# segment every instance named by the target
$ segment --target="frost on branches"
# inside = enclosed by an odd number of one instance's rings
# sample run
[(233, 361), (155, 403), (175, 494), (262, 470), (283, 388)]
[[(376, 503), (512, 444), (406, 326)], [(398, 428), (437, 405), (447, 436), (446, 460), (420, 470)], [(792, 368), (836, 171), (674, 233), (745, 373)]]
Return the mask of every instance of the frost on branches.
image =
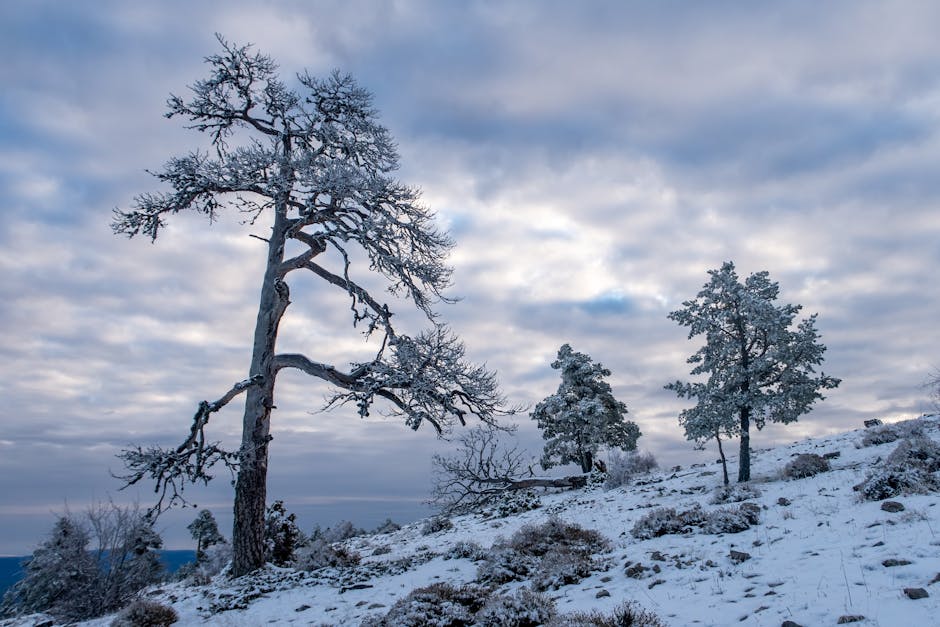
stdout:
[[(170, 97), (167, 116), (182, 118), (209, 139), (207, 149), (172, 158), (156, 176), (169, 190), (139, 195), (129, 211), (116, 210), (112, 226), (115, 233), (157, 239), (168, 217), (185, 210), (204, 214), (210, 222), (224, 209), (243, 211), (249, 225), (264, 224), (268, 228), (263, 240), (266, 262), (247, 378), (235, 384), (216, 401), (199, 403), (187, 437), (176, 449), (138, 448), (123, 452), (129, 485), (146, 478), (155, 481), (159, 510), (182, 500), (185, 485), (210, 480), (209, 467), (220, 461), (237, 474), (233, 536), (233, 575), (240, 576), (263, 565), (267, 461), (276, 376), (284, 369), (294, 369), (333, 385), (327, 406), (351, 404), (364, 417), (376, 401), (415, 430), (426, 422), (439, 433), (473, 415), (488, 423), (494, 422), (504, 402), (492, 372), (466, 362), (462, 343), (436, 318), (435, 303), (449, 302), (442, 292), (450, 285), (451, 271), (445, 261), (453, 241), (433, 225), (434, 214), (419, 202), (419, 191), (392, 178), (399, 160), (393, 139), (377, 119), (371, 96), (346, 74), (334, 73), (322, 79), (303, 73), (290, 83), (280, 80), (273, 59), (219, 39), (222, 53), (208, 57), (209, 77), (192, 84), (190, 98)], [(300, 274), (314, 276), (348, 296), (353, 325), (376, 340), (374, 357), (347, 367), (317, 361), (303, 354), (277, 351), (276, 342), (280, 323), (291, 302), (289, 280)], [(245, 395), (241, 447), (227, 452), (207, 438), (206, 428), (211, 416), (241, 394)], [(412, 336), (392, 325), (393, 312), (372, 285), (383, 283), (390, 296), (409, 301), (428, 319), (430, 329)], [(362, 282), (357, 271), (371, 278)]]
[(687, 360), (693, 366), (691, 375), (707, 375), (707, 381), (690, 383), (677, 381), (666, 386), (681, 397), (697, 400), (696, 406), (682, 411), (679, 419), (689, 440), (701, 441), (717, 438), (740, 436), (739, 483), (750, 479), (749, 429), (752, 423), (760, 430), (767, 421), (788, 424), (810, 410), (815, 401), (824, 398), (820, 390), (837, 388), (840, 380), (815, 371), (822, 362), (826, 347), (820, 343), (815, 326), (815, 314), (793, 325), (796, 314), (803, 308), (799, 305), (775, 305), (779, 291), (778, 283), (770, 281), (767, 271), (753, 273), (741, 284), (732, 262), (725, 262), (719, 270), (709, 270), (710, 279), (694, 300), (684, 302), (682, 308), (670, 313), (669, 318), (690, 329), (689, 338), (704, 334), (706, 343)]
[(543, 469), (570, 463), (579, 464), (584, 473), (591, 471), (596, 453), (602, 447), (627, 451), (635, 450), (637, 440), (641, 434), (636, 424), (624, 418), (628, 412), (625, 404), (613, 398), (609, 383), (603, 380), (612, 373), (585, 354), (573, 351), (569, 344), (564, 344), (558, 351), (557, 360), (550, 364), (552, 368), (561, 371), (562, 381), (556, 393), (538, 403), (531, 415), (538, 425), (546, 442), (541, 460)]

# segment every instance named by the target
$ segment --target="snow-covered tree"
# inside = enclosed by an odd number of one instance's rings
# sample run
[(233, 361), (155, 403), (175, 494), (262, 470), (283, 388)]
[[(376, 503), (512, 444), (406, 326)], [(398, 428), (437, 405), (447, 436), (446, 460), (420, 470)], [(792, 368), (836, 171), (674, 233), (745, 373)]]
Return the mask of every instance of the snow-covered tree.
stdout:
[(205, 550), (210, 546), (227, 541), (218, 530), (217, 523), (212, 513), (207, 509), (202, 509), (197, 516), (187, 527), (193, 538), (197, 542), (196, 555), (197, 561), (201, 561), (205, 556)]
[(39, 546), (24, 566), (24, 577), (12, 587), (4, 599), (5, 613), (46, 612), (62, 620), (81, 620), (115, 611), (123, 606), (144, 587), (160, 580), (164, 571), (156, 552), (162, 545), (161, 537), (153, 530), (151, 521), (141, 516), (135, 507), (122, 507), (109, 504), (90, 508), (81, 519), (69, 513), (59, 517), (48, 539)]
[(5, 614), (43, 612), (68, 620), (85, 618), (95, 614), (95, 599), (99, 576), (98, 566), (89, 550), (90, 537), (87, 529), (69, 513), (58, 518), (49, 536), (23, 565), (23, 577), (4, 594), (3, 606)]
[[(189, 209), (203, 214), (211, 221), (227, 206), (246, 212), (250, 225), (262, 220), (270, 229), (263, 237), (266, 261), (247, 377), (214, 401), (199, 403), (186, 439), (176, 449), (136, 448), (122, 453), (128, 485), (148, 477), (156, 481), (157, 511), (180, 501), (185, 483), (209, 481), (208, 468), (220, 461), (236, 472), (232, 574), (237, 577), (263, 565), (267, 467), (276, 376), (284, 369), (297, 370), (334, 386), (327, 407), (351, 403), (364, 417), (378, 398), (413, 430), (428, 422), (439, 433), (472, 415), (493, 423), (503, 403), (493, 373), (465, 361), (463, 344), (438, 319), (433, 308), (450, 284), (451, 270), (445, 262), (453, 241), (433, 225), (433, 213), (419, 202), (419, 191), (392, 178), (399, 157), (389, 132), (378, 123), (371, 95), (346, 75), (335, 73), (321, 79), (303, 73), (291, 85), (279, 79), (273, 59), (219, 39), (223, 51), (206, 59), (211, 75), (191, 86), (191, 99), (170, 96), (168, 117), (186, 117), (192, 128), (209, 136), (209, 150), (172, 158), (156, 176), (170, 191), (138, 195), (130, 211), (116, 210), (112, 227), (116, 233), (157, 239), (167, 217)], [(288, 279), (300, 273), (316, 277), (349, 296), (353, 323), (374, 340), (375, 357), (347, 368), (276, 350), (279, 325), (291, 302)], [(240, 449), (228, 452), (205, 437), (209, 418), (242, 393), (246, 394)], [(392, 311), (372, 286), (384, 282), (391, 295), (408, 299), (430, 322), (431, 329), (414, 335), (401, 334), (392, 324)], [(360, 263), (368, 268), (366, 283), (354, 277)]]
[(602, 447), (627, 451), (635, 450), (637, 440), (641, 434), (636, 424), (626, 419), (627, 406), (613, 397), (610, 385), (603, 379), (612, 373), (586, 354), (573, 351), (569, 344), (564, 344), (558, 351), (557, 359), (550, 366), (561, 371), (562, 382), (555, 393), (538, 403), (531, 415), (538, 425), (546, 442), (541, 460), (542, 468), (571, 463), (579, 464), (583, 472), (590, 472), (597, 451)]
[(288, 513), (282, 500), (277, 500), (267, 508), (265, 520), (265, 543), (267, 560), (278, 566), (286, 566), (293, 561), (295, 550), (307, 541), (296, 522), (296, 514)]
[(690, 329), (688, 338), (705, 335), (705, 344), (687, 360), (693, 366), (691, 375), (708, 375), (705, 382), (675, 382), (665, 386), (682, 397), (697, 400), (697, 405), (679, 414), (688, 439), (699, 440), (740, 435), (739, 481), (750, 480), (750, 427), (752, 423), (760, 430), (768, 420), (788, 424), (809, 411), (815, 402), (824, 398), (820, 390), (838, 387), (840, 380), (815, 371), (822, 362), (826, 347), (820, 343), (815, 326), (815, 314), (793, 325), (796, 314), (803, 308), (799, 305), (775, 305), (780, 289), (766, 271), (751, 274), (742, 284), (732, 262), (725, 262), (719, 270), (709, 270), (710, 279), (694, 300), (683, 302), (683, 307), (669, 314), (669, 318)]

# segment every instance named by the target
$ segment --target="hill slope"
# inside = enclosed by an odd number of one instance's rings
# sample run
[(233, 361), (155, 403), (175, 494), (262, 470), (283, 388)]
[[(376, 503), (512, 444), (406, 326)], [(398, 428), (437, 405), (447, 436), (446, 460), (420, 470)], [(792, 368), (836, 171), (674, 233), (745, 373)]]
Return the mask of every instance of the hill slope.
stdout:
[[(598, 487), (541, 496), (542, 507), (506, 518), (455, 517), (452, 528), (425, 535), (419, 522), (392, 533), (350, 539), (346, 546), (362, 555), (361, 565), (345, 569), (327, 568), (307, 574), (273, 567), (248, 580), (191, 587), (172, 583), (153, 593), (154, 599), (173, 604), (183, 625), (335, 624), (356, 625), (368, 617), (381, 616), (413, 589), (438, 582), (460, 584), (473, 581), (487, 561), (473, 561), (472, 541), (485, 549), (528, 524), (542, 524), (551, 516), (600, 532), (610, 540), (611, 551), (594, 556), (599, 568), (578, 582), (545, 590), (561, 614), (593, 608), (607, 612), (629, 600), (657, 614), (667, 625), (780, 625), (789, 620), (801, 625), (834, 625), (844, 616), (864, 616), (863, 625), (937, 625), (940, 614), (940, 512), (937, 493), (893, 497), (905, 509), (894, 512), (882, 510), (882, 501), (862, 501), (854, 487), (880, 468), (899, 442), (860, 447), (866, 429), (800, 443), (754, 452), (751, 502), (758, 505), (760, 522), (739, 533), (704, 533), (702, 529), (639, 540), (632, 532), (638, 520), (660, 507), (687, 512), (686, 521), (704, 518), (710, 511), (736, 509), (740, 503), (711, 504), (720, 481), (720, 465), (654, 472), (611, 492)], [(801, 479), (784, 479), (780, 471), (799, 454), (829, 455), (832, 470)], [(894, 429), (903, 432), (914, 427), (935, 443), (940, 441), (940, 417), (933, 415)], [(923, 589), (929, 596), (913, 600), (904, 589)], [(501, 589), (514, 591), (528, 582), (508, 582)], [(109, 625), (109, 618), (84, 623), (90, 626)], [(740, 519), (728, 513), (718, 524)]]

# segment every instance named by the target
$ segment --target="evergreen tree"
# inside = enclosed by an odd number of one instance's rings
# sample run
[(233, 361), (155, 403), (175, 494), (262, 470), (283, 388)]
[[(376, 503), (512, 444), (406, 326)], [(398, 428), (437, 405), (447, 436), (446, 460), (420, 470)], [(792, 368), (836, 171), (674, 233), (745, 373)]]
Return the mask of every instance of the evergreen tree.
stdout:
[(295, 550), (305, 543), (306, 539), (296, 523), (296, 514), (287, 512), (282, 500), (277, 500), (267, 508), (265, 522), (265, 543), (267, 560), (278, 566), (287, 566), (293, 561)]
[(684, 398), (695, 399), (698, 404), (680, 413), (680, 420), (689, 439), (700, 440), (723, 435), (740, 437), (738, 482), (750, 480), (750, 427), (752, 423), (760, 430), (767, 421), (788, 424), (810, 410), (815, 401), (824, 398), (819, 390), (836, 388), (841, 380), (814, 371), (821, 364), (826, 347), (821, 344), (815, 326), (816, 314), (802, 320), (792, 329), (795, 316), (803, 307), (799, 305), (775, 305), (779, 292), (778, 283), (770, 281), (767, 271), (753, 273), (741, 284), (732, 262), (725, 262), (719, 270), (709, 270), (710, 279), (694, 300), (684, 302), (682, 308), (670, 313), (669, 318), (690, 329), (688, 338), (705, 335), (705, 344), (687, 360), (693, 367), (691, 375), (708, 375), (707, 381), (690, 383), (679, 381), (664, 386)]
[(538, 425), (546, 442), (541, 460), (542, 468), (571, 463), (579, 464), (583, 472), (590, 472), (597, 451), (602, 447), (615, 448), (627, 451), (636, 449), (636, 443), (641, 434), (636, 424), (624, 418), (628, 411), (624, 404), (613, 397), (609, 383), (603, 380), (612, 373), (585, 354), (573, 351), (569, 344), (564, 344), (558, 351), (557, 359), (550, 366), (561, 371), (562, 381), (556, 393), (538, 403), (531, 415)]
[(99, 570), (94, 558), (88, 549), (90, 538), (88, 531), (70, 513), (58, 518), (47, 540), (40, 545), (23, 565), (24, 575), (3, 597), (4, 614), (44, 612), (65, 620), (78, 619), (93, 615), (98, 584)]
[(193, 538), (197, 542), (196, 555), (197, 561), (202, 561), (205, 557), (205, 550), (210, 546), (220, 543), (225, 542), (225, 539), (219, 531), (216, 521), (212, 513), (207, 509), (203, 509), (198, 514), (196, 518), (187, 527)]

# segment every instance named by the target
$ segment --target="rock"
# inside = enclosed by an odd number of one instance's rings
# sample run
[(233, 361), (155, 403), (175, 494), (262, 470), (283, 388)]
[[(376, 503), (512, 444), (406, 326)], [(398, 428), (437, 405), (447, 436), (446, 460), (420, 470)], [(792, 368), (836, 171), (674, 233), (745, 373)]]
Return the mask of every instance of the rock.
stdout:
[(842, 452), (838, 451), (832, 451), (834, 452), (830, 452), (823, 454), (823, 458), (828, 460), (831, 459), (835, 459), (840, 457)]
[(928, 585), (931, 585), (935, 583), (940, 582), (940, 573), (937, 573), (931, 581), (930, 581)]
[(871, 419), (869, 420), (865, 420), (864, 423), (865, 428), (870, 428), (880, 426), (884, 423), (879, 419)]
[(901, 503), (896, 501), (892, 501), (884, 501), (881, 505), (881, 510), (892, 513), (900, 512), (905, 510), (905, 506)]
[(667, 558), (659, 551), (652, 551), (654, 552), (650, 556), (652, 560), (659, 561), (666, 561)]
[(922, 588), (904, 588), (903, 591), (908, 598), (912, 600), (916, 600), (926, 598), (930, 596), (927, 591)]
[(386, 607), (387, 606), (381, 603), (371, 603), (367, 609), (373, 610), (371, 609), (378, 609)]
[(779, 497), (777, 501), (777, 504), (781, 506), (788, 506), (792, 503), (791, 502), (790, 500), (784, 497)]
[(781, 627), (802, 627), (802, 625), (790, 620), (785, 620), (781, 625)]
[(837, 621), (837, 624), (843, 624), (865, 621), (865, 617), (862, 615), (841, 615)]
[(608, 590), (604, 589), (600, 589), (596, 594), (595, 598), (599, 598), (598, 599), (611, 596), (611, 594)]
[(648, 585), (648, 588), (651, 589), (658, 585), (665, 583), (665, 580), (661, 579), (656, 579)]
[(751, 559), (751, 555), (745, 552), (733, 550), (730, 551), (730, 557), (731, 561), (738, 564)]
[(644, 573), (647, 569), (642, 563), (638, 562), (628, 567), (627, 567), (625, 572), (627, 576), (632, 578), (639, 579), (644, 577)]
[(682, 470), (682, 466), (681, 465), (677, 465), (671, 468), (671, 472), (676, 473), (674, 472), (679, 472)]
[(311, 607), (312, 606), (310, 606), (306, 604), (303, 604), (293, 610), (296, 612), (300, 612), (305, 611)]
[(882, 561), (882, 565), (885, 567), (893, 567), (909, 565), (913, 562), (905, 559), (900, 559), (890, 558)]

